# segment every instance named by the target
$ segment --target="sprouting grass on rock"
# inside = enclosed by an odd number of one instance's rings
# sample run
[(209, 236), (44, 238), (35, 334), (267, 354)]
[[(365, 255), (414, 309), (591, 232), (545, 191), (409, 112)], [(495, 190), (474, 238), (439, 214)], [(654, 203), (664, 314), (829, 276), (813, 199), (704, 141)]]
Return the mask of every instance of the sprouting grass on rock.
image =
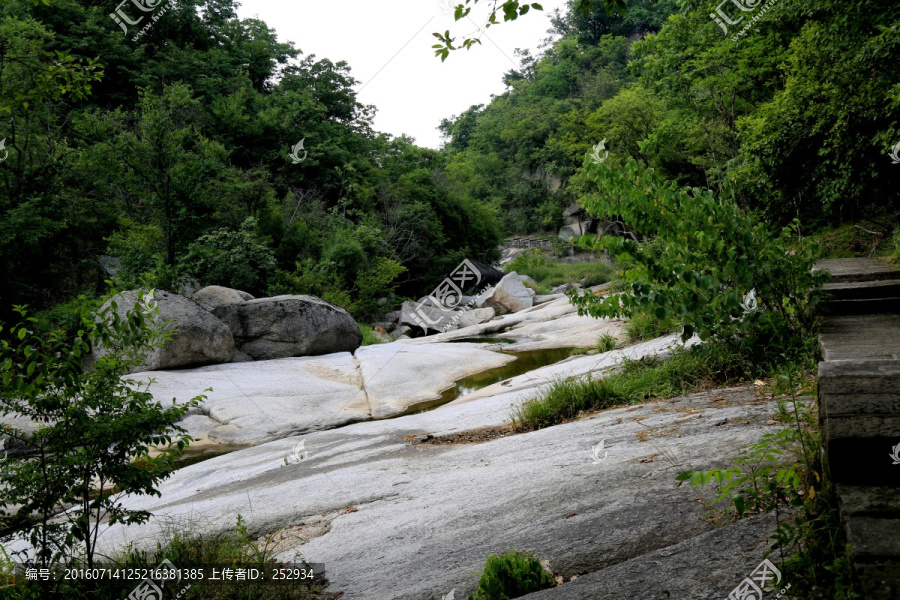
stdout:
[(676, 349), (668, 359), (653, 358), (623, 362), (620, 371), (606, 376), (554, 381), (547, 390), (527, 400), (512, 411), (511, 420), (514, 428), (519, 431), (534, 430), (558, 424), (575, 418), (584, 411), (599, 410), (619, 405), (636, 403), (650, 398), (671, 397), (709, 388), (746, 381), (759, 376), (760, 372), (727, 345), (715, 343), (686, 349)]

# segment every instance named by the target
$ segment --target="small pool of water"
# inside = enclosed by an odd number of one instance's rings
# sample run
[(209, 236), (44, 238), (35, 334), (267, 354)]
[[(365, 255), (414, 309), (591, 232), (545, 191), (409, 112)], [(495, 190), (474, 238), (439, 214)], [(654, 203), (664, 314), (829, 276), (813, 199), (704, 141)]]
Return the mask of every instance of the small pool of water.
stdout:
[(468, 376), (458, 380), (454, 386), (444, 391), (439, 399), (418, 403), (411, 406), (396, 417), (428, 411), (470, 394), (485, 387), (548, 365), (554, 364), (574, 354), (576, 348), (557, 348), (551, 349), (526, 351), (518, 352), (502, 352), (516, 357), (516, 359), (504, 365)]
[(195, 448), (188, 447), (179, 459), (175, 461), (175, 468), (179, 469), (208, 460), (215, 457), (246, 448), (246, 446), (235, 446), (219, 444), (209, 445), (199, 446)]

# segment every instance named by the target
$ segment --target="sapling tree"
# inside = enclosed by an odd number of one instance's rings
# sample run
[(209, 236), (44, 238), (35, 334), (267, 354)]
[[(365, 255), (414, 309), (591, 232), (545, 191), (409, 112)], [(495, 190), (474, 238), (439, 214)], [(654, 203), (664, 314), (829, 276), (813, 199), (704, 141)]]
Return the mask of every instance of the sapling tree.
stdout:
[[(160, 495), (156, 486), (174, 470), (174, 462), (191, 438), (176, 423), (204, 397), (198, 396), (185, 403), (159, 403), (148, 390), (149, 382), (140, 383), (125, 377), (154, 348), (164, 343), (171, 334), (164, 331), (150, 292), (139, 293), (140, 302), (123, 316), (117, 315), (115, 297), (109, 307), (93, 312), (84, 304), (79, 310), (81, 326), (72, 340), (59, 331), (40, 338), (29, 327), (34, 321), (23, 306), (15, 307), (23, 321), (10, 329), (0, 342), (0, 411), (8, 424), (3, 430), (14, 451), (8, 454), (0, 474), (0, 515), (5, 539), (26, 538), (33, 548), (35, 561), (43, 567), (79, 559), (89, 567), (94, 565), (101, 523), (143, 523), (151, 516), (146, 511), (128, 509), (122, 500), (125, 495)], [(90, 364), (91, 349), (101, 345), (107, 352)], [(153, 457), (149, 452), (155, 448), (161, 451)]]
[(811, 273), (817, 257), (816, 248), (795, 235), (799, 224), (777, 231), (741, 209), (730, 197), (699, 189), (685, 189), (664, 180), (651, 168), (645, 168), (629, 157), (622, 169), (614, 169), (586, 158), (585, 171), (598, 186), (599, 192), (579, 200), (594, 217), (620, 216), (637, 233), (658, 238), (659, 243), (648, 245), (623, 237), (584, 236), (578, 240), (583, 247), (606, 251), (630, 266), (621, 273), (630, 285), (629, 293), (599, 297), (588, 294), (573, 299), (580, 313), (600, 317), (629, 317), (643, 313), (653, 315), (665, 326), (681, 325), (685, 341), (696, 333), (703, 341), (712, 338), (731, 344), (742, 345), (749, 339), (764, 345), (767, 352), (788, 353), (802, 349), (811, 336), (816, 317), (813, 290), (821, 285), (825, 275)]

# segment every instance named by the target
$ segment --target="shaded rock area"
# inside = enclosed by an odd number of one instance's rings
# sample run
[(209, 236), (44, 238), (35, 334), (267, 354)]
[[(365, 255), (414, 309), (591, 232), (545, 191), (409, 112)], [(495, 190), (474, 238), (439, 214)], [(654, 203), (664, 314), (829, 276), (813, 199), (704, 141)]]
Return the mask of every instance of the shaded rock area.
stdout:
[[(173, 338), (161, 348), (157, 348), (147, 356), (142, 365), (142, 370), (157, 370), (209, 364), (230, 362), (234, 357), (235, 343), (230, 330), (221, 321), (192, 301), (182, 296), (163, 291), (157, 290), (152, 301), (159, 307), (159, 313), (154, 317), (157, 322), (169, 322), (164, 329), (175, 332)], [(104, 304), (102, 308), (108, 308), (113, 301), (117, 304), (116, 313), (123, 318), (127, 312), (133, 310), (138, 301), (138, 290), (130, 290), (122, 293)], [(103, 356), (106, 351), (101, 347), (94, 349), (95, 356)]]
[[(643, 555), (585, 575), (555, 588), (522, 596), (529, 600), (593, 600), (609, 598), (667, 598), (689, 600), (723, 600), (747, 577), (756, 569), (771, 545), (769, 537), (779, 524), (774, 513), (766, 513), (727, 525)], [(789, 584), (782, 575), (780, 586), (775, 588), (775, 594)], [(782, 522), (788, 521), (789, 515), (782, 515)]]
[(358, 325), (344, 309), (315, 297), (302, 295), (290, 296), (286, 295), (252, 300), (234, 304), (224, 304), (215, 309), (214, 313), (231, 331), (238, 349), (257, 360), (327, 354), (337, 352), (351, 352), (361, 345), (362, 335)]

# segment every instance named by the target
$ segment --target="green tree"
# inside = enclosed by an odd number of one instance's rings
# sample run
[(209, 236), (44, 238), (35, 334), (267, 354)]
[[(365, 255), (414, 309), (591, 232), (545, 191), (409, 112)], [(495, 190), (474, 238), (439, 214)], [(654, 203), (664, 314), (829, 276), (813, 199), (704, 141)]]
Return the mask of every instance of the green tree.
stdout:
[(181, 84), (172, 84), (160, 97), (146, 89), (141, 94), (136, 113), (132, 114), (118, 109), (110, 113), (90, 112), (79, 123), (79, 133), (96, 142), (85, 148), (83, 160), (93, 168), (95, 191), (119, 203), (127, 213), (146, 215), (158, 224), (164, 236), (166, 265), (175, 266), (178, 252), (202, 231), (202, 222), (214, 213), (217, 203), (216, 182), (224, 172), (227, 153), (221, 144), (205, 137), (200, 131), (201, 109), (190, 88)]
[(604, 164), (595, 164), (587, 157), (584, 167), (596, 184), (599, 191), (581, 200), (591, 214), (600, 217), (619, 215), (638, 233), (657, 236), (660, 244), (641, 244), (624, 237), (583, 236), (580, 243), (595, 250), (606, 249), (624, 263), (634, 265), (622, 273), (631, 286), (628, 294), (599, 297), (588, 294), (572, 299), (581, 312), (597, 317), (632, 317), (641, 313), (655, 316), (664, 328), (683, 326), (683, 341), (697, 333), (703, 341), (712, 338), (759, 352), (778, 355), (808, 352), (817, 313), (812, 292), (826, 276), (810, 272), (818, 257), (815, 246), (805, 242), (796, 247), (796, 226), (773, 234), (769, 226), (742, 211), (731, 198), (696, 188), (687, 191), (663, 180), (654, 170), (642, 167), (630, 157), (621, 168), (611, 168)]
[(255, 233), (257, 220), (249, 216), (241, 226), (240, 230), (219, 229), (202, 236), (189, 245), (186, 252), (179, 261), (179, 272), (196, 278), (204, 285), (219, 285), (243, 290), (255, 295), (264, 293), (268, 284), (268, 278), (274, 272), (276, 264), (273, 252)]
[[(81, 328), (71, 340), (58, 331), (42, 338), (32, 332), (25, 308), (16, 307), (24, 322), (10, 328), (8, 339), (0, 340), (0, 413), (15, 417), (18, 425), (5, 427), (4, 433), (18, 450), (8, 455), (0, 477), (3, 530), (6, 538), (26, 534), (41, 566), (81, 559), (90, 567), (94, 562), (100, 523), (143, 523), (151, 516), (145, 511), (128, 509), (121, 500), (125, 494), (158, 495), (157, 485), (174, 469), (173, 462), (191, 438), (175, 423), (204, 397), (199, 396), (185, 403), (165, 406), (147, 391), (148, 386), (123, 377), (142, 362), (147, 352), (166, 341), (160, 326), (152, 324), (155, 312), (151, 293), (140, 295), (140, 304), (122, 319), (115, 313), (115, 299), (107, 308), (94, 313), (81, 304)], [(102, 345), (106, 352), (90, 368), (86, 367), (91, 349)], [(162, 448), (161, 454), (150, 458), (150, 448)]]

